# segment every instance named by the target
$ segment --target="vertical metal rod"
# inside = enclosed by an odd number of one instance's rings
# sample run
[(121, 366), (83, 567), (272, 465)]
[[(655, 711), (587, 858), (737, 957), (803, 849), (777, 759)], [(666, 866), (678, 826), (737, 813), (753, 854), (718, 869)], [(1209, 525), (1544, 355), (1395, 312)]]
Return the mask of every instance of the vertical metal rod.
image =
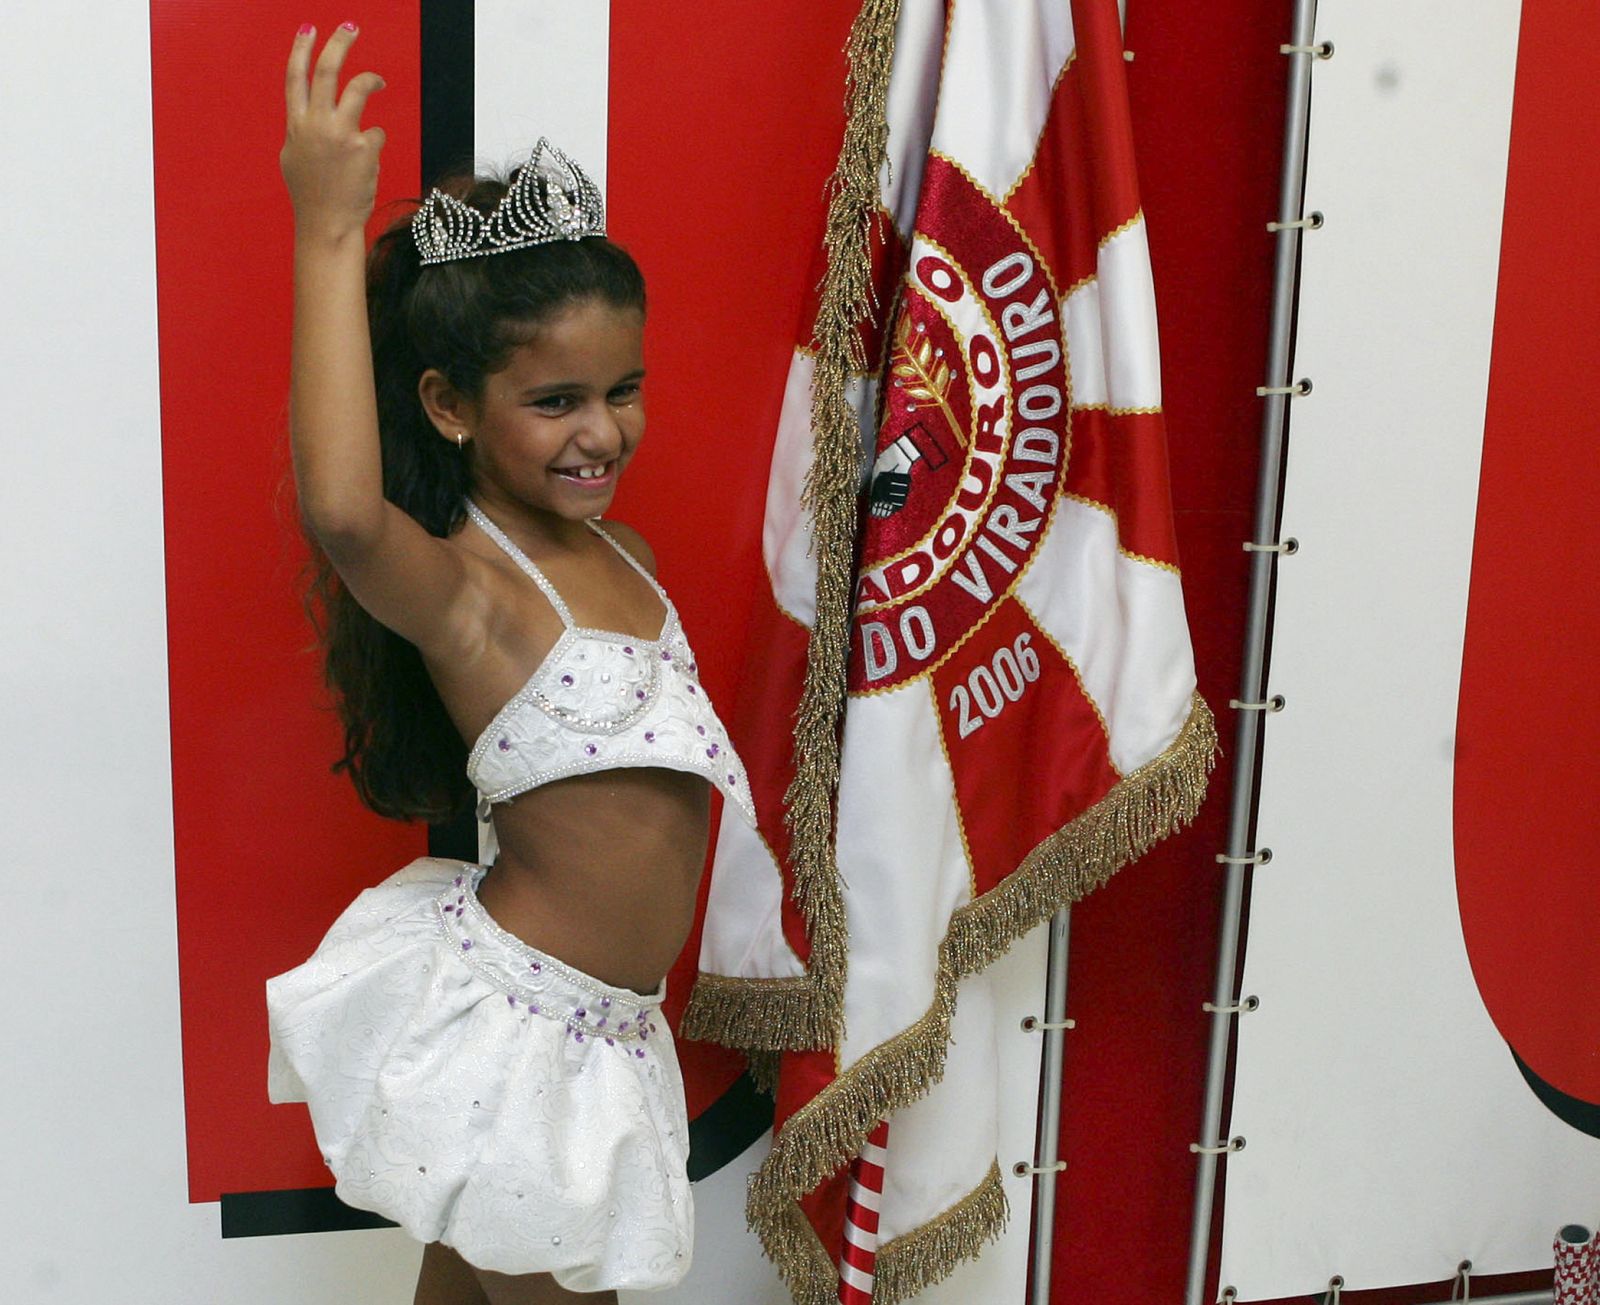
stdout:
[[(1300, 219), (1303, 197), (1313, 55), (1288, 55), (1288, 82), (1278, 221), (1285, 224)], [(1287, 386), (1301, 228), (1292, 226), (1277, 232), (1266, 386)], [(1251, 552), (1249, 592), (1239, 696), (1243, 702), (1263, 701), (1269, 610), (1278, 553)], [(1278, 526), (1288, 395), (1272, 395), (1263, 400), (1255, 537), (1256, 542), (1275, 542)], [(1230, 856), (1247, 856), (1254, 808), (1259, 733), (1264, 712), (1238, 711), (1233, 755), (1235, 764), (1226, 848)], [(1218, 1156), (1203, 1153), (1197, 1157), (1190, 1253), (1185, 1305), (1204, 1305)], [(1230, 865), (1226, 874), (1213, 1002), (1221, 1008), (1233, 1003), (1246, 866)], [(1235, 1014), (1212, 1014), (1204, 1104), (1198, 1140), (1210, 1146), (1220, 1138), (1228, 1052)], [(1307, 46), (1313, 42), (1316, 0), (1295, 0), (1291, 44)]]
[[(1064, 1054), (1064, 1029), (1046, 1028), (1041, 1063), (1041, 1086), (1034, 1165), (1042, 1168), (1055, 1165), (1059, 1157), (1059, 1122)], [(1049, 1305), (1056, 1191), (1060, 1174), (1053, 1170), (1034, 1176), (1033, 1241), (1029, 1299), (1035, 1305)], [(1070, 908), (1063, 907), (1051, 918), (1044, 1023), (1058, 1025), (1066, 1020)]]

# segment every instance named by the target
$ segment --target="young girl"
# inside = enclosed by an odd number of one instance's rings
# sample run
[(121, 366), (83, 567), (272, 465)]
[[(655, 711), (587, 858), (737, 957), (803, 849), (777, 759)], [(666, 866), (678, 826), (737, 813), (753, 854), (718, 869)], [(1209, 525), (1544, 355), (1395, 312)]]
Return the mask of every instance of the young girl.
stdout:
[(694, 659), (639, 534), (601, 518), (643, 436), (643, 282), (630, 256), (604, 238), (600, 195), (579, 168), (543, 142), (507, 183), (467, 180), (431, 194), (412, 221), (389, 229), (366, 258), (362, 234), (374, 200), (382, 131), (359, 125), (365, 102), (383, 81), (367, 72), (337, 86), (356, 28), (344, 24), (313, 59), (314, 32), (301, 30), (287, 65), (288, 133), (281, 160), (297, 223), (291, 425), (302, 517), (330, 566), (328, 671), (346, 720), (346, 767), (367, 804), (388, 816), (438, 819), (475, 805), (499, 840), (493, 867), (421, 859), (355, 900), (306, 964), (268, 983), (274, 1100), (307, 1100), (318, 1140), (344, 1201), (385, 1214), (426, 1243), (416, 1302), (551, 1302), (675, 1283), (688, 1268), (692, 1232), (683, 1087), (660, 1006), (663, 977), (689, 933), (707, 839), (710, 784), (753, 821), (744, 773), (696, 678)]

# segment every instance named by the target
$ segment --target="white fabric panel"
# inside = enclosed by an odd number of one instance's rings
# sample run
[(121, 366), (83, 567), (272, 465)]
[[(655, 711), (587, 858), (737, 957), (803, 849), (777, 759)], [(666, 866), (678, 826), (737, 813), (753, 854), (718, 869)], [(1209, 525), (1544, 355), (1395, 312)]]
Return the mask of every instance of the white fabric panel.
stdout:
[(474, 153), (480, 165), (501, 168), (524, 161), (542, 134), (578, 161), (605, 194), (607, 156), (610, 0), (567, 0), (561, 4), (530, 4), (523, 0), (476, 0), (474, 7)]
[[(981, 1178), (992, 1160), (999, 1163), (1011, 1212), (1004, 1232), (977, 1260), (962, 1262), (948, 1278), (917, 1295), (917, 1305), (971, 1305), (975, 1302), (1021, 1302), (1026, 1298), (1033, 1190), (1032, 1177), (1013, 1175), (1011, 1165), (1034, 1157), (1042, 1035), (1020, 1030), (1022, 1017), (1041, 1014), (1048, 953), (1048, 926), (1040, 926), (1013, 945), (1009, 952), (976, 977), (987, 987), (982, 1010), (967, 1008), (981, 999), (971, 980), (961, 985), (945, 1079), (921, 1100), (891, 1117), (881, 1230), (885, 1240), (906, 1231), (905, 1211), (944, 1209), (963, 1194), (946, 1181), (940, 1158), (959, 1150), (959, 1172)], [(920, 1156), (922, 1168), (907, 1162)]]
[(1107, 374), (1107, 398), (1112, 408), (1158, 408), (1161, 403), (1160, 367), (1155, 298), (1146, 228), (1142, 215), (1127, 228), (1101, 245), (1097, 262), (1104, 358)]
[[(906, 758), (941, 758), (937, 710), (932, 707), (928, 681), (918, 679), (892, 691), (851, 698), (847, 717), (841, 761), (837, 824), (838, 863), (852, 944), (845, 996), (845, 1034), (840, 1047), (840, 1063), (846, 1066), (923, 1015), (932, 1003), (935, 956), (929, 940), (943, 937), (950, 914), (970, 898), (970, 879), (957, 817), (953, 780), (946, 764), (917, 767), (925, 782), (911, 787), (896, 773)], [(913, 897), (907, 890), (906, 866), (916, 867), (923, 887)]]
[(793, 977), (803, 976), (805, 969), (782, 934), (781, 920), (783, 885), (780, 870), (765, 842), (729, 805), (724, 805), (718, 832), (699, 965), (700, 971), (728, 976)]
[(348, 1301), (409, 1298), (418, 1253), (399, 1232), (220, 1240), (218, 1206), (188, 1204), (180, 1049), (168, 721), (147, 5), (104, 5), (69, 31), (59, 5), (20, 0), (6, 7), (8, 39), (0, 50), (0, 166), (14, 192), (51, 200), (7, 208), (0, 267), (12, 329), (0, 365), (7, 391), (49, 394), (9, 446), (0, 499), (7, 564), (0, 572), (0, 725), (6, 744), (0, 770), (12, 885), (8, 941), (0, 956), (1, 1145), (9, 1180), (0, 1184), (6, 1300), (81, 1305), (127, 1300), (246, 1305), (346, 1305)]
[(1098, 280), (1090, 278), (1061, 300), (1061, 313), (1067, 350), (1071, 403), (1077, 407), (1097, 406), (1108, 404), (1108, 384), (1101, 319), (1100, 288)]
[(1294, 401), (1283, 527), (1302, 547), (1280, 565), (1270, 691), (1284, 693), (1288, 709), (1268, 723), (1257, 835), (1275, 859), (1254, 875), (1243, 991), (1260, 996), (1260, 1010), (1241, 1016), (1231, 1134), (1246, 1136), (1247, 1148), (1227, 1159), (1222, 1276), (1246, 1302), (1314, 1292), (1339, 1272), (1351, 1290), (1448, 1278), (1464, 1258), (1481, 1274), (1549, 1266), (1551, 1230), (1565, 1221), (1592, 1222), (1600, 1179), (1600, 1146), (1543, 1111), (1522, 1081), (1478, 997), (1461, 939), (1452, 860), (1452, 756), (1496, 283), (1519, 6), (1482, 5), (1467, 25), (1445, 0), (1405, 5), (1346, 0), (1317, 35), (1336, 40), (1336, 57), (1316, 65), (1306, 207), (1327, 213), (1327, 226), (1305, 239), (1295, 373), (1313, 378), (1313, 395)]
[[(763, 556), (771, 580), (774, 597), (780, 609), (808, 628), (814, 624), (816, 571), (809, 516), (801, 505), (801, 492), (812, 463), (811, 400), (815, 359), (797, 350), (790, 369), (771, 460), (763, 529)], [(877, 380), (853, 379), (847, 387), (847, 397), (862, 418), (863, 444), (869, 444), (871, 419), (876, 407)]]
[[(1135, 560), (1119, 552), (1115, 520), (1103, 510), (1074, 499), (1062, 499), (1036, 557), (1015, 591), (1041, 626), (1076, 664), (1084, 687), (1108, 724), (1112, 762), (1123, 774), (1152, 759), (1175, 739), (1188, 715), (1196, 681), (1185, 618), (1180, 578), (1176, 572)], [(1139, 656), (1129, 656), (1128, 647), (1139, 649)], [(1118, 612), (1121, 622), (1108, 618)]]
[[(1048, 111), (1051, 91), (1074, 45), (1069, 5), (1024, 3), (975, 5), (956, 0), (950, 6), (950, 33), (940, 109), (933, 137), (933, 148), (958, 160), (990, 193), (1003, 198), (1031, 160)], [(994, 69), (1010, 70), (1006, 77), (995, 77)]]
[(927, 156), (927, 151), (938, 94), (940, 65), (943, 59), (945, 20), (943, 4), (923, 2), (902, 5), (897, 20), (895, 51), (887, 104), (888, 161), (880, 173), (880, 197), (904, 238), (909, 238)]

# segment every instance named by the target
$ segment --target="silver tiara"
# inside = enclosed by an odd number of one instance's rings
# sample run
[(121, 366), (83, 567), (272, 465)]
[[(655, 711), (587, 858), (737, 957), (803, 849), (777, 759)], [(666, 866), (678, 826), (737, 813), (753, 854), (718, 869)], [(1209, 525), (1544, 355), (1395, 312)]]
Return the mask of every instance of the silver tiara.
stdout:
[(580, 166), (541, 136), (529, 161), (518, 170), (506, 194), (487, 218), (475, 208), (436, 188), (412, 218), (412, 234), (424, 265), (494, 254), (560, 240), (573, 240), (606, 233), (602, 194)]

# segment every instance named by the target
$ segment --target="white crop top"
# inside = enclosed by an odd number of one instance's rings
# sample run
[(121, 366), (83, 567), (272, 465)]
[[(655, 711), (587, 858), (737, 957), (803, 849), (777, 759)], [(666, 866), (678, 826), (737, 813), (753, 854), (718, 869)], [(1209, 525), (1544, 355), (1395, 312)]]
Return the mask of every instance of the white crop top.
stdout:
[(660, 633), (654, 640), (576, 625), (567, 606), (541, 570), (470, 500), (467, 514), (539, 588), (563, 621), (564, 632), (523, 687), (502, 707), (477, 740), (468, 757), (467, 775), (479, 794), (479, 817), (487, 820), (490, 806), (557, 779), (616, 768), (658, 766), (700, 775), (716, 786), (752, 827), (756, 819), (745, 771), (696, 676), (696, 665), (673, 604), (653, 577), (593, 519), (586, 523), (648, 581), (662, 599), (666, 613)]

